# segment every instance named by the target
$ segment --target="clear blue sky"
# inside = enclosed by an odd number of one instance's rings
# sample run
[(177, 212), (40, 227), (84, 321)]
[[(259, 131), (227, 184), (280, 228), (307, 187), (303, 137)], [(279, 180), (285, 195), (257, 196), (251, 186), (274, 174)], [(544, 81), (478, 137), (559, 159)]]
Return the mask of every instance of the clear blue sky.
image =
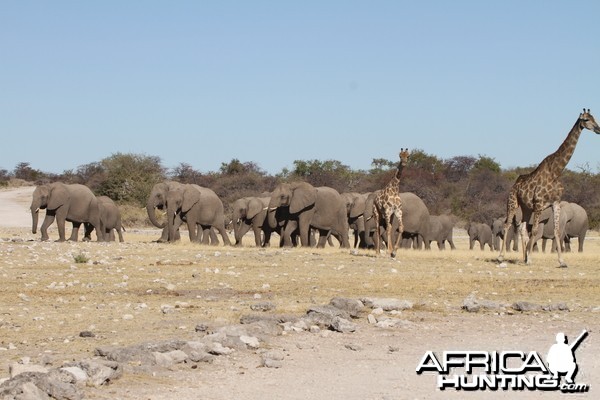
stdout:
[[(600, 1), (324, 1), (198, 1), (4, 1), (0, 2), (0, 168), (12, 170), (18, 162), (29, 161), (34, 168), (57, 173), (122, 152), (159, 156), (167, 168), (184, 162), (203, 172), (214, 171), (233, 158), (254, 162), (272, 174), (293, 166), (293, 160), (335, 159), (356, 169), (368, 169), (373, 158), (396, 159), (400, 147), (418, 148), (444, 159), (460, 155), (484, 155), (494, 158), (503, 168), (536, 165), (547, 155), (556, 150), (585, 106), (600, 119)], [(568, 169), (587, 164), (596, 172), (600, 163), (600, 136), (584, 131)]]

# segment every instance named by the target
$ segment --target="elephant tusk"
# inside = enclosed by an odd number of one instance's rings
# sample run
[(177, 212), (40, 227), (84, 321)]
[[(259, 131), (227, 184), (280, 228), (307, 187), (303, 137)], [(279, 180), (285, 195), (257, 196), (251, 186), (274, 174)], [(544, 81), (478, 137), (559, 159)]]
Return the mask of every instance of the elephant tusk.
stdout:
[(264, 206), (263, 211), (268, 210), (269, 210), (269, 207), (265, 207)]
[(38, 213), (40, 209), (39, 206), (37, 209), (36, 207), (35, 213)]
[(269, 211), (273, 211), (277, 209), (277, 207), (269, 207), (268, 209)]

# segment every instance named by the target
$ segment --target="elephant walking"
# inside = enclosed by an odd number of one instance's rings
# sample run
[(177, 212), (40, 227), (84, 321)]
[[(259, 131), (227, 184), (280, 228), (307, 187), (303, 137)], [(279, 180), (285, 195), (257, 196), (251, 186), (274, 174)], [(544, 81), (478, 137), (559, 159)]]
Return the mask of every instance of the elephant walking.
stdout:
[[(201, 240), (205, 244), (207, 244), (213, 228), (221, 235), (225, 245), (232, 245), (225, 229), (224, 207), (222, 202), (213, 190), (193, 184), (186, 184), (177, 189), (170, 190), (167, 196), (167, 225), (169, 233), (169, 238), (175, 238), (175, 234), (182, 222), (186, 222), (188, 227), (190, 241), (195, 242)], [(203, 231), (202, 236), (197, 233), (198, 230)]]
[(441, 250), (445, 250), (445, 242), (447, 241), (452, 249), (450, 250), (455, 250), (456, 248), (453, 241), (453, 231), (454, 223), (451, 216), (447, 215), (442, 215), (438, 216), (430, 215), (430, 223), (429, 242), (436, 241), (439, 249)]
[[(589, 228), (589, 221), (585, 209), (576, 203), (561, 201), (560, 208), (559, 242), (563, 251), (570, 251), (570, 238), (574, 237), (578, 237), (579, 252), (583, 252), (583, 245), (586, 233)], [(547, 239), (554, 239), (554, 221), (551, 208), (548, 208), (541, 212), (540, 221), (538, 239), (542, 238), (542, 251), (545, 251)], [(551, 251), (556, 251), (556, 241), (552, 241)]]
[(486, 243), (492, 251), (494, 250), (493, 246), (492, 237), (492, 231), (490, 226), (483, 223), (472, 222), (467, 226), (467, 230), (469, 237), (469, 249), (472, 250), (476, 241), (479, 241), (482, 252), (485, 248)]
[[(115, 202), (107, 196), (97, 196), (100, 213), (100, 229), (103, 233), (106, 241), (115, 241), (115, 236), (114, 231), (116, 231), (119, 238), (119, 243), (124, 241), (122, 233), (124, 230), (121, 219), (121, 213)], [(85, 234), (84, 238), (87, 240), (91, 240), (91, 232), (95, 229), (90, 223), (85, 223)]]
[(49, 239), (47, 230), (52, 223), (56, 220), (59, 237), (58, 241), (66, 241), (65, 228), (66, 221), (72, 222), (73, 228), (70, 241), (78, 241), (78, 230), (82, 223), (89, 223), (97, 230), (98, 241), (104, 241), (104, 236), (103, 231), (96, 229), (100, 227), (100, 212), (97, 198), (89, 188), (83, 185), (77, 184), (66, 184), (59, 182), (38, 186), (34, 191), (31, 205), (32, 221), (32, 233), (37, 233), (38, 218), (40, 209), (46, 209), (46, 215), (41, 227), (41, 240), (45, 241)]
[[(492, 225), (493, 245), (495, 250), (499, 251), (500, 249), (503, 237), (503, 231), (505, 219), (503, 218), (498, 218), (493, 221)], [(504, 239), (506, 251), (510, 251), (511, 243), (512, 241), (512, 251), (518, 251), (518, 244), (519, 228), (517, 224), (513, 222), (507, 232), (507, 236), (505, 240)]]
[(247, 197), (236, 200), (232, 205), (233, 211), (232, 220), (236, 247), (242, 245), (242, 238), (251, 228), (254, 232), (255, 244), (258, 247), (269, 247), (271, 234), (278, 228), (270, 228), (267, 218), (267, 213), (270, 197)]
[(348, 192), (340, 194), (342, 197), (346, 205), (346, 209), (349, 227), (353, 232), (354, 239), (353, 248), (367, 248), (366, 230), (365, 225), (365, 219), (364, 215), (366, 210), (367, 200), (370, 194), (371, 193), (365, 193)]
[(268, 221), (270, 226), (274, 229), (281, 223), (277, 221), (277, 214), (283, 212), (288, 214), (288, 221), (284, 223), (283, 236), (291, 235), (296, 223), (299, 230), (301, 246), (310, 246), (310, 228), (318, 229), (320, 235), (317, 247), (324, 247), (329, 233), (337, 238), (343, 248), (349, 248), (348, 227), (345, 204), (341, 196), (335, 189), (327, 187), (314, 187), (305, 181), (291, 184), (287, 183), (279, 184), (272, 193), (269, 203)]
[[(167, 197), (170, 192), (181, 189), (183, 185), (181, 183), (174, 181), (167, 181), (155, 184), (148, 197), (146, 207), (147, 213), (150, 221), (155, 227), (163, 229), (161, 236), (158, 240), (158, 242), (162, 242), (175, 241), (180, 239), (179, 230), (176, 230), (173, 237), (169, 237), (169, 231), (166, 221), (160, 222), (156, 215), (156, 209), (163, 211), (167, 209)], [(178, 226), (181, 224), (181, 220), (174, 223)]]

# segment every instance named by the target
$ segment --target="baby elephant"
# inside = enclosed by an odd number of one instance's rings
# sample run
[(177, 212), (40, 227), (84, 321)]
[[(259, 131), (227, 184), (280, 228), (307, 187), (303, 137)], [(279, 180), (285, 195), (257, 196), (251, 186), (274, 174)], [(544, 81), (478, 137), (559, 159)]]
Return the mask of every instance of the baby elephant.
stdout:
[(474, 222), (471, 222), (467, 227), (467, 232), (469, 236), (469, 249), (472, 250), (476, 241), (479, 241), (481, 250), (484, 250), (484, 246), (487, 244), (490, 248), (490, 250), (494, 250), (492, 239), (492, 231), (490, 226), (486, 224)]
[[(118, 234), (120, 243), (124, 241), (122, 231), (126, 231), (122, 226), (120, 210), (113, 200), (106, 196), (97, 196), (100, 214), (100, 228), (104, 232), (106, 241), (115, 241), (114, 229)], [(84, 240), (91, 240), (91, 232), (95, 229), (91, 224), (85, 223), (85, 233)]]

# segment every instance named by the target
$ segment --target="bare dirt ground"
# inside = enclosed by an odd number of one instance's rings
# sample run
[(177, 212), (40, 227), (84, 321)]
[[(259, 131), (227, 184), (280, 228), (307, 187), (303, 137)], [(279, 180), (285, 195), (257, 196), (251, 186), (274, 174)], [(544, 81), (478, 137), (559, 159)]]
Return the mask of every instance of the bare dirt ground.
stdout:
[[(194, 328), (200, 324), (215, 327), (238, 323), (241, 316), (254, 313), (249, 307), (259, 301), (270, 301), (277, 309), (265, 313), (303, 315), (310, 306), (328, 303), (332, 297), (383, 297), (409, 300), (415, 306), (402, 312), (384, 314), (401, 322), (392, 328), (382, 328), (368, 322), (369, 309), (354, 321), (358, 329), (354, 333), (293, 331), (266, 338), (258, 350), (236, 350), (231, 355), (217, 357), (212, 364), (185, 364), (143, 372), (129, 373), (107, 386), (85, 388), (86, 398), (97, 399), (407, 399), (454, 398), (563, 398), (565, 393), (539, 391), (441, 391), (436, 388), (437, 374), (416, 375), (415, 369), (426, 351), (470, 350), (539, 352), (544, 358), (559, 331), (574, 339), (584, 328), (590, 334), (575, 351), (579, 370), (576, 381), (589, 384), (589, 391), (578, 397), (597, 398), (600, 377), (600, 242), (596, 233), (590, 233), (583, 254), (571, 253), (564, 256), (570, 268), (558, 269), (555, 254), (535, 254), (532, 266), (521, 264), (516, 253), (508, 253), (509, 262), (500, 266), (491, 251), (469, 250), (466, 238), (457, 232), (457, 251), (400, 251), (397, 260), (373, 256), (372, 252), (334, 249), (266, 249), (199, 246), (185, 241), (170, 245), (153, 243), (159, 236), (158, 230), (127, 229), (125, 243), (39, 242), (39, 233), (33, 236), (28, 208), (33, 187), (0, 191), (0, 378), (8, 376), (8, 365), (25, 357), (59, 366), (65, 361), (94, 357), (95, 348), (108, 345), (125, 346), (147, 341), (173, 339), (191, 340), (199, 335)], [(565, 303), (570, 310), (515, 312), (509, 305), (520, 300), (546, 306)], [(469, 314), (460, 307), (470, 294), (498, 305), (491, 309)], [(285, 356), (280, 369), (262, 367), (260, 353), (267, 349), (281, 350)], [(80, 331), (93, 331), (94, 338), (79, 337)], [(50, 238), (57, 237), (56, 231), (50, 229)]]

